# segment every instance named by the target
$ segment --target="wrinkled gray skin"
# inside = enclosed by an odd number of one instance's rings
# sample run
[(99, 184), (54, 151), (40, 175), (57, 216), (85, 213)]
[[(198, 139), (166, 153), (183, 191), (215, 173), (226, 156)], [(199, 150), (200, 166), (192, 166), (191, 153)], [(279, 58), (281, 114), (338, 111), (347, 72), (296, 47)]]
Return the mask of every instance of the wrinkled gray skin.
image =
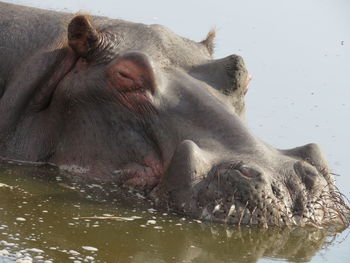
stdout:
[(278, 150), (252, 135), (242, 120), (244, 112), (244, 98), (249, 78), (242, 59), (235, 55), (216, 60), (212, 59), (212, 32), (203, 42), (194, 42), (179, 36), (161, 25), (146, 25), (98, 17), (94, 17), (91, 21), (85, 17), (0, 3), (0, 157), (7, 159), (52, 163), (74, 174), (83, 181), (94, 180), (116, 184), (120, 187), (141, 192), (160, 206), (196, 218), (232, 224), (284, 225), (296, 225), (349, 224), (349, 209), (338, 192), (326, 161), (317, 145), (311, 144), (288, 150)]

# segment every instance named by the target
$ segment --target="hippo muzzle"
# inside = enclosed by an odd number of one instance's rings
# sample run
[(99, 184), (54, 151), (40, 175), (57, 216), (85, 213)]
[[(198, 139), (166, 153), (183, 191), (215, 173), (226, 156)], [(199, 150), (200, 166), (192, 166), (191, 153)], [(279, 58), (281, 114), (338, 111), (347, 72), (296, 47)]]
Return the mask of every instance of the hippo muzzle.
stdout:
[[(151, 193), (152, 198), (163, 206), (173, 208), (179, 213), (207, 221), (225, 223), (225, 224), (275, 226), (296, 225), (300, 226), (309, 225), (314, 226), (338, 224), (347, 226), (349, 222), (349, 209), (335, 185), (334, 180), (317, 144), (311, 144), (286, 151), (276, 151), (273, 158), (269, 157), (268, 163), (263, 164), (267, 159), (257, 162), (256, 156), (240, 155), (238, 160), (234, 157), (224, 162), (215, 158), (213, 162), (208, 153), (202, 150), (192, 141), (184, 141), (174, 157), (168, 173), (160, 184)], [(284, 157), (278, 156), (283, 153)]]

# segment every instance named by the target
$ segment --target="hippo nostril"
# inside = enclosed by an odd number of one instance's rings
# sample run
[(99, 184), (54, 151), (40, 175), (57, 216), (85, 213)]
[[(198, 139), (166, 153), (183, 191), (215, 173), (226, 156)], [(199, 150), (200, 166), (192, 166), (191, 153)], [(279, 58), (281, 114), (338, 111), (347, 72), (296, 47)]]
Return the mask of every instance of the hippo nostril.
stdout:
[(248, 178), (256, 178), (260, 176), (260, 172), (259, 172), (252, 168), (242, 164), (235, 168), (237, 170), (244, 176)]
[(318, 173), (315, 167), (302, 162), (298, 162), (294, 164), (294, 169), (295, 173), (299, 176), (307, 189), (310, 190), (314, 187), (316, 180), (317, 182), (318, 177)]
[(125, 90), (128, 91), (135, 87), (135, 83), (134, 79), (125, 73), (121, 71), (116, 71), (115, 74), (117, 81), (118, 79), (118, 84), (124, 88), (128, 88)]
[(328, 178), (327, 173), (328, 175), (329, 169), (328, 164), (320, 148), (317, 144), (312, 143), (306, 145), (288, 150), (281, 151), (285, 154), (295, 158), (298, 160), (302, 160), (309, 164), (317, 169), (318, 173), (322, 174), (327, 180)]

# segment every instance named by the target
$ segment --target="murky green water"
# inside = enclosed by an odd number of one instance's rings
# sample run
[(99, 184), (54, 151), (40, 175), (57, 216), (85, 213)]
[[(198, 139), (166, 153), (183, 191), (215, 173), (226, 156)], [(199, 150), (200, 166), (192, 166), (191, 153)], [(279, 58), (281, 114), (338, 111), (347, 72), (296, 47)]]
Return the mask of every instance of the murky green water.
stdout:
[[(0, 170), (0, 262), (18, 262), (22, 263), (33, 262), (137, 262), (215, 262), (258, 262), (282, 261), (286, 260), (290, 262), (326, 261), (327, 257), (336, 258), (343, 262), (341, 258), (331, 255), (336, 249), (349, 247), (349, 240), (344, 240), (347, 230), (341, 234), (313, 228), (277, 228), (269, 229), (225, 226), (205, 223), (154, 210), (151, 205), (144, 202), (121, 203), (117, 200), (97, 201), (87, 193), (67, 186), (57, 174), (48, 168), (37, 168), (2, 164)], [(349, 257), (349, 252), (342, 252), (343, 257)], [(98, 185), (90, 185), (86, 189), (93, 188), (98, 188)]]

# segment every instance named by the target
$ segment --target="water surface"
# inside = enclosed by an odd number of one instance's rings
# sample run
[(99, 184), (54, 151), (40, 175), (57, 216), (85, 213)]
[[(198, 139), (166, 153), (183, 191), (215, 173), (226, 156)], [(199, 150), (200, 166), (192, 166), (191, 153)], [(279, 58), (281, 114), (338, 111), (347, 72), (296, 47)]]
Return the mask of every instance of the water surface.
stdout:
[(265, 260), (287, 260), (291, 262), (308, 262), (322, 250), (331, 249), (335, 243), (338, 248), (347, 245), (341, 243), (345, 233), (339, 234), (333, 230), (309, 228), (272, 228), (228, 226), (198, 221), (155, 210), (150, 203), (141, 202), (126, 203), (118, 199), (105, 201), (88, 192), (100, 187), (94, 184), (89, 185), (83, 190), (78, 187), (66, 184), (63, 177), (56, 172), (44, 167), (38, 168), (2, 164), (0, 171), (0, 220), (0, 252), (3, 256), (3, 262), (12, 262), (20, 258), (31, 259), (35, 262), (182, 262), (255, 262), (261, 258)]

